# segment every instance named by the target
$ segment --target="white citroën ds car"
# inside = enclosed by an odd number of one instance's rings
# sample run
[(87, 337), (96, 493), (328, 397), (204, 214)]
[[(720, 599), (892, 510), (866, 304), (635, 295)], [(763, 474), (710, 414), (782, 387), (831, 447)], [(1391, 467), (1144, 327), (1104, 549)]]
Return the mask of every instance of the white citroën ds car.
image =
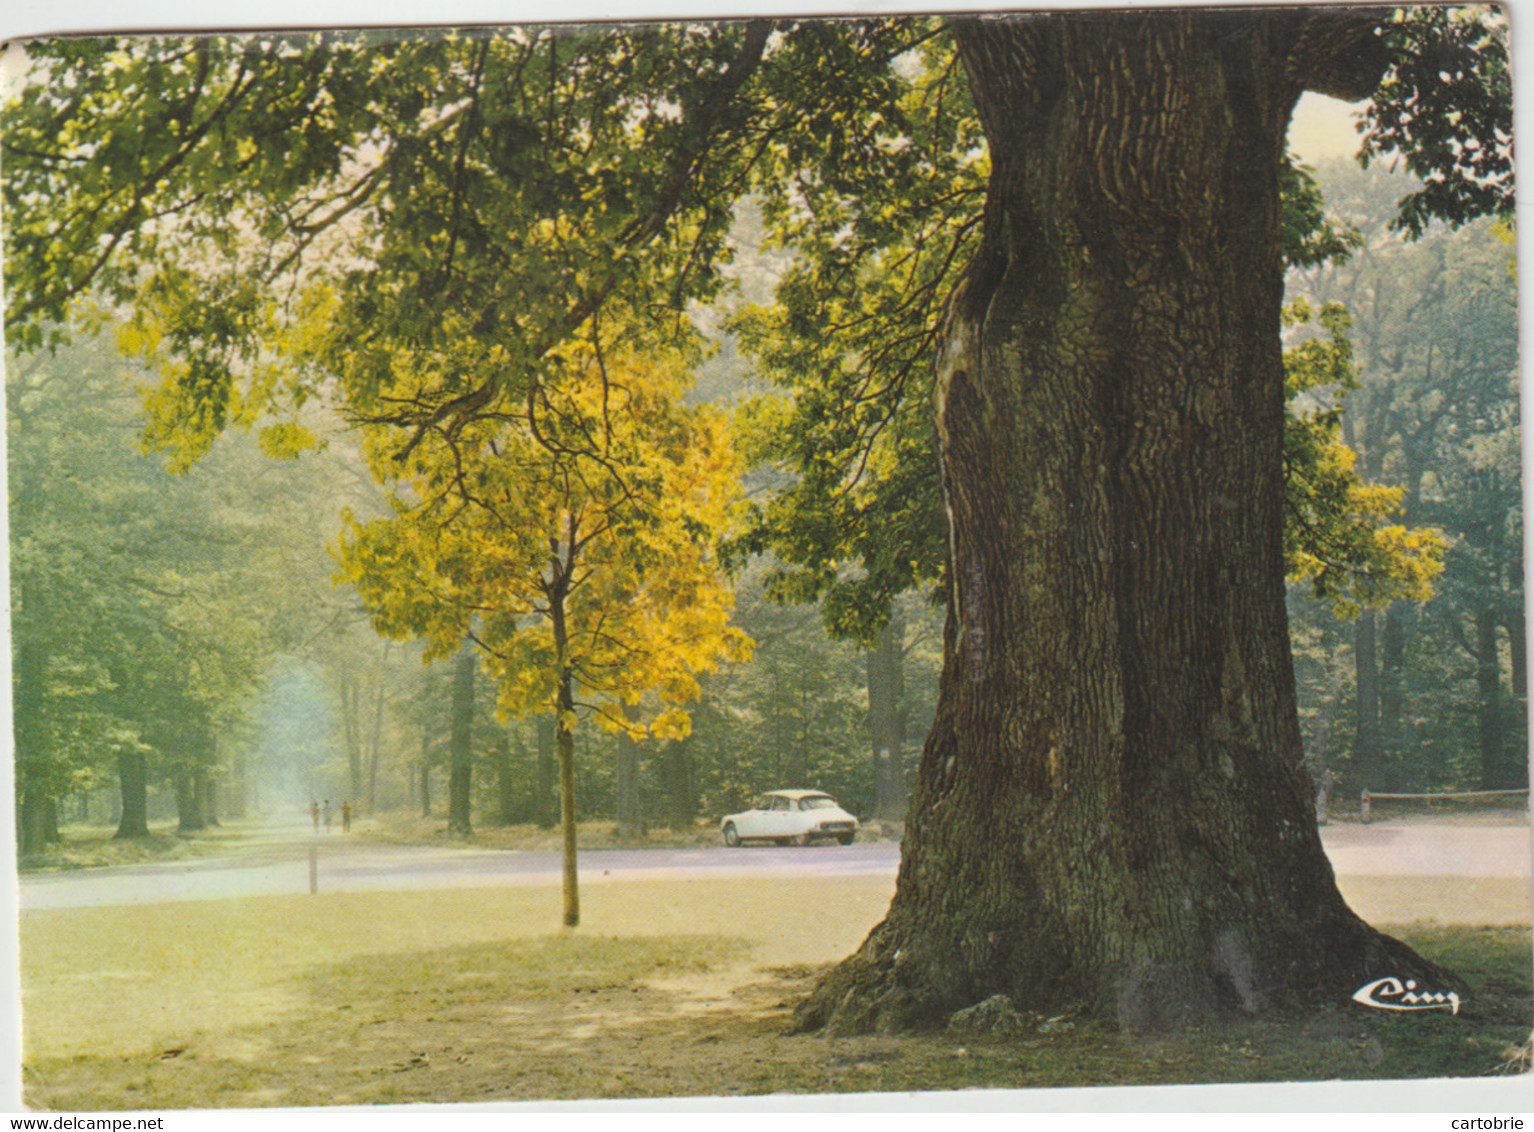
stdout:
[(725, 844), (736, 847), (749, 839), (806, 845), (816, 839), (834, 839), (844, 845), (852, 843), (858, 828), (858, 820), (838, 805), (834, 798), (820, 791), (799, 789), (775, 791), (764, 794), (755, 801), (751, 809), (721, 818), (720, 828)]

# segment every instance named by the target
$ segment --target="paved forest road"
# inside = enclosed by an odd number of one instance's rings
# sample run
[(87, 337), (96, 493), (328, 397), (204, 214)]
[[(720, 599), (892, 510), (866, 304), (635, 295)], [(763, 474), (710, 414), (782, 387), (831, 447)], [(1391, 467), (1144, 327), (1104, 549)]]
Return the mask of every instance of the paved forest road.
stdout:
[[(543, 884), (559, 884), (561, 866), (558, 852), (376, 845), (334, 834), (315, 837), (298, 825), (256, 835), (228, 855), (171, 863), (27, 874), (19, 881), (22, 910), (151, 903), (308, 891), (310, 845), (317, 846), (318, 881), (321, 892)], [(1402, 877), (1529, 878), (1531, 833), (1527, 824), (1451, 824), (1383, 822), (1371, 825), (1333, 825), (1323, 828), (1323, 841), (1339, 877)], [(844, 846), (586, 850), (579, 857), (581, 883), (759, 876), (895, 875), (900, 847), (891, 841)]]

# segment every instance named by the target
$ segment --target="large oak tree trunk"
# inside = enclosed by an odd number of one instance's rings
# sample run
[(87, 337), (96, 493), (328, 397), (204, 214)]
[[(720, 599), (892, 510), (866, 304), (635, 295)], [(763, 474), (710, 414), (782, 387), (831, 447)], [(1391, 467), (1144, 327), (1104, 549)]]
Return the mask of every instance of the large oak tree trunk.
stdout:
[(1362, 922), (1343, 903), (1320, 843), (1302, 755), (1284, 600), (1281, 536), (1283, 395), (1279, 318), (1282, 289), (1277, 175), (1288, 118), (1303, 82), (1350, 90), (1348, 68), (1325, 55), (1368, 40), (1355, 15), (1319, 29), (1299, 11), (1081, 13), (959, 21), (954, 31), (992, 152), (984, 243), (952, 303), (935, 382), (949, 524), (952, 589), (937, 713), (915, 782), (896, 896), (885, 921), (798, 1009), (797, 1026), (843, 1032), (939, 1025), (953, 1011), (1002, 992), (1021, 1008), (1090, 1010), (1137, 1030), (1298, 1000), (1345, 998), (1371, 977), (1443, 974)]

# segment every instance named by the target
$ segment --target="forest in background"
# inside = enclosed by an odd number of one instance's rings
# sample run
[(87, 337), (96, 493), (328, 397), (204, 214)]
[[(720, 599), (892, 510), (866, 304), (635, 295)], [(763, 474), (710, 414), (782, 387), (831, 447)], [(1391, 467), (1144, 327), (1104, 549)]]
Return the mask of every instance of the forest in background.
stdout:
[[(253, 435), (226, 435), (200, 463), (176, 476), (140, 448), (142, 370), (116, 350), (106, 321), (72, 345), (9, 364), (7, 389), (18, 827), (23, 851), (42, 848), (70, 821), (111, 822), (129, 836), (162, 819), (191, 832), (223, 817), (302, 812), (311, 799), (352, 800), (362, 814), (395, 809), (449, 817), (457, 828), (557, 821), (554, 716), (497, 719), (495, 682), (477, 670), (472, 651), (423, 666), (420, 646), (380, 638), (354, 590), (334, 584), (340, 510), (383, 516), (387, 507), (351, 437), (315, 405), (306, 424), (328, 438), (324, 450), (273, 460)], [(1406, 240), (1388, 224), (1410, 182), (1381, 168), (1339, 162), (1316, 171), (1330, 214), (1359, 233), (1352, 256), (1292, 271), (1290, 296), (1347, 305), (1357, 387), (1307, 393), (1337, 419), (1364, 482), (1401, 488), (1398, 523), (1439, 531), (1446, 545), (1431, 601), (1348, 609), (1301, 579), (1290, 584), (1290, 618), (1307, 756), (1314, 778), (1334, 780), (1335, 805), (1346, 808), (1361, 790), (1494, 789), (1526, 785), (1526, 696), (1516, 318), (1511, 246), (1489, 221)], [(756, 644), (752, 658), (704, 675), (687, 737), (639, 741), (581, 726), (575, 734), (579, 817), (616, 820), (625, 835), (717, 818), (765, 789), (805, 785), (828, 790), (859, 816), (897, 818), (935, 706), (943, 613), (921, 589), (900, 596), (892, 622), (872, 640), (834, 640), (817, 605), (772, 599), (772, 558), (756, 554), (736, 570), (734, 623)], [(737, 410), (738, 429), (750, 429), (770, 388), (713, 318), (714, 354), (697, 368), (693, 400)], [(740, 484), (744, 499), (765, 502), (794, 475), (747, 436), (755, 462)], [(769, 291), (771, 258), (741, 255), (742, 291), (759, 302)], [(452, 815), (454, 769), (465, 790)]]

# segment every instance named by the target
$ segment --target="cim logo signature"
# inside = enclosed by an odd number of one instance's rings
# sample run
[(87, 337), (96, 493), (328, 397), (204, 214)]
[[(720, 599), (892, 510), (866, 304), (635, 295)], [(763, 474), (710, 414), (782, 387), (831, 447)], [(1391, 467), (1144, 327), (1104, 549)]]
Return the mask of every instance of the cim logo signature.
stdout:
[(1446, 1009), (1457, 1015), (1460, 1004), (1460, 997), (1454, 991), (1444, 992), (1417, 991), (1416, 980), (1406, 980), (1404, 984), (1396, 977), (1384, 977), (1361, 988), (1352, 996), (1353, 1000), (1363, 1005), (1381, 1009), (1402, 1011)]

